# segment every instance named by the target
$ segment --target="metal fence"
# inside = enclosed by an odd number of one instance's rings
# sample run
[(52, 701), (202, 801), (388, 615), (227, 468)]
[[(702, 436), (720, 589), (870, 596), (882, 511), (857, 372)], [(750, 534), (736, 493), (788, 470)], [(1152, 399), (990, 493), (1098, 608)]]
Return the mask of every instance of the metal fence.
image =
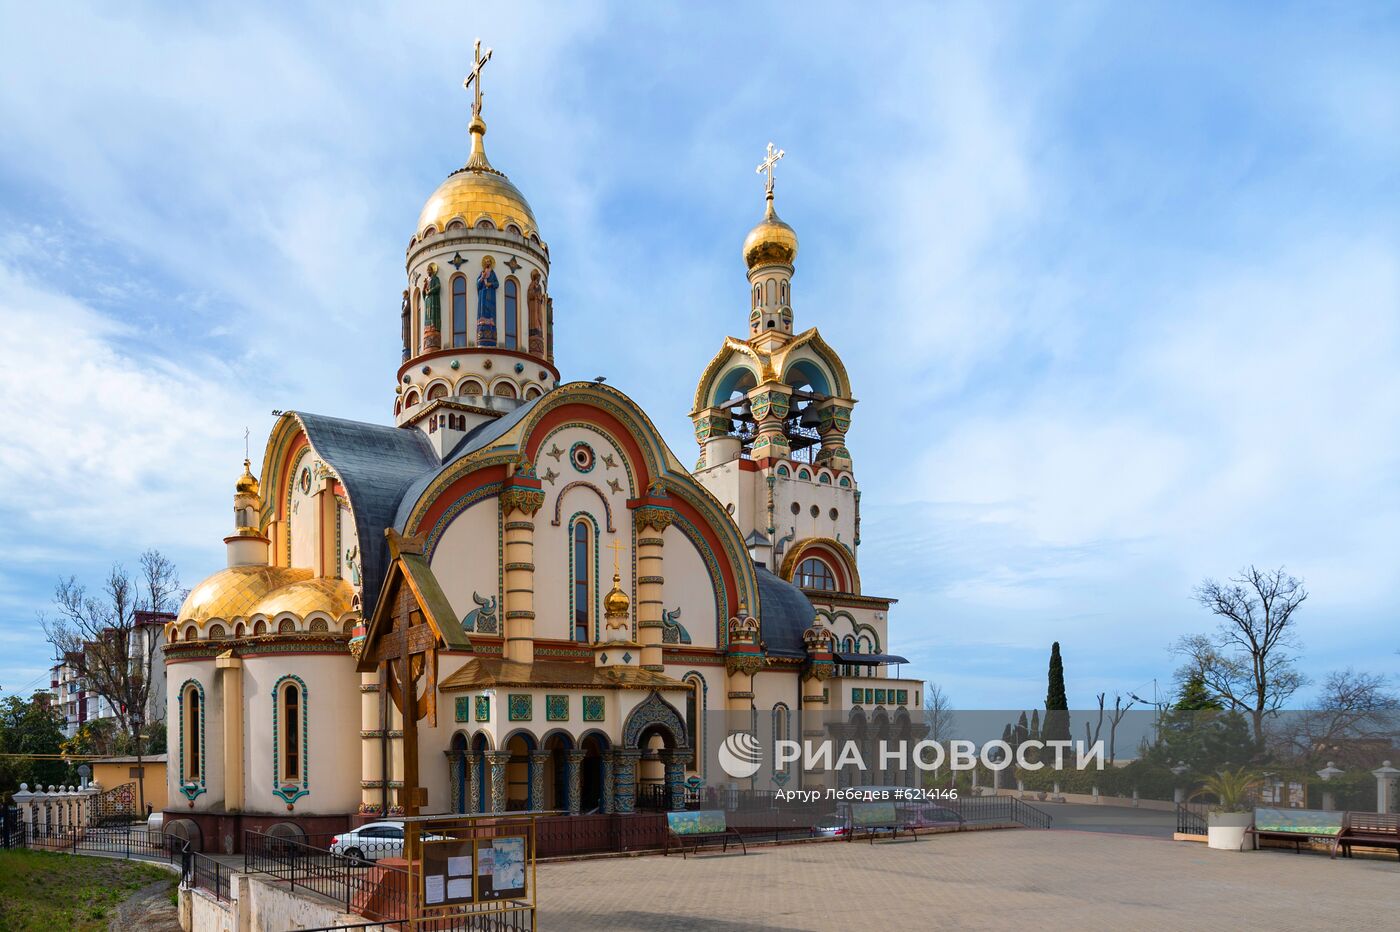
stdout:
[(1015, 823), (1029, 828), (1048, 829), (1054, 818), (1048, 813), (1015, 797), (1007, 796), (970, 796), (952, 800), (940, 800), (937, 804), (958, 813), (967, 823)]
[(1175, 808), (1176, 816), (1176, 832), (1180, 834), (1193, 835), (1206, 835), (1208, 826), (1208, 807), (1203, 804), (1177, 803)]
[(273, 836), (249, 830), (243, 834), (244, 872), (260, 873), (287, 884), (290, 890), (301, 889), (329, 899), (348, 912), (354, 912), (374, 920), (402, 919), (408, 915), (408, 872), (403, 867), (382, 863), (385, 859), (402, 857), (402, 840), (396, 848), (383, 847), (367, 851), (362, 848), (354, 857), (335, 851), (337, 835), (307, 836), (306, 841)]

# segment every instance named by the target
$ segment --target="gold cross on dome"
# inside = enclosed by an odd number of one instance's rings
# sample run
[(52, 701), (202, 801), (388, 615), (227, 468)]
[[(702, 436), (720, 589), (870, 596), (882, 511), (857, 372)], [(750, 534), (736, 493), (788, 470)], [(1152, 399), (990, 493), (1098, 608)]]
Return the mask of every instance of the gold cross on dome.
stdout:
[(488, 48), (483, 57), (481, 46), (481, 39), (476, 39), (474, 49), (474, 67), (465, 79), (463, 85), (465, 89), (474, 89), (475, 93), (472, 113), (479, 118), (482, 107), (481, 74), (484, 65), (491, 59), (493, 49)]
[(615, 539), (607, 548), (614, 551), (614, 565), (615, 573), (620, 571), (620, 554), (624, 548), (622, 544), (619, 540)]
[(756, 168), (756, 174), (767, 174), (766, 191), (770, 196), (773, 192), (774, 178), (774, 167), (777, 161), (785, 157), (785, 150), (776, 149), (771, 141), (767, 144), (766, 157)]

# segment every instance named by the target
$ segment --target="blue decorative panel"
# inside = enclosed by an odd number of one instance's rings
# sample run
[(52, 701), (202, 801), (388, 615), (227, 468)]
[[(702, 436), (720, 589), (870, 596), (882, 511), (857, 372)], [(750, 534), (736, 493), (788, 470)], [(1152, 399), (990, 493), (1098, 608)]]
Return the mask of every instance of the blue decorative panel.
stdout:
[(565, 695), (546, 695), (546, 717), (548, 721), (567, 721), (569, 717), (569, 697)]
[(478, 722), (490, 722), (490, 698), (487, 696), (479, 696), (474, 699), (475, 711), (475, 720)]
[(509, 694), (508, 699), (508, 720), (513, 721), (531, 721), (533, 716), (532, 696), (528, 694)]
[(464, 696), (455, 697), (454, 708), (454, 718), (456, 722), (465, 722), (469, 721), (470, 697)]
[(874, 689), (875, 694), (874, 701), (876, 705), (883, 705), (886, 701), (886, 690), (882, 689)]
[(604, 697), (586, 695), (582, 697), (583, 720), (587, 722), (603, 722), (605, 717)]
[(897, 690), (897, 704), (901, 706), (907, 705), (908, 699), (908, 694), (907, 690)]
[(861, 688), (852, 688), (851, 693), (852, 693), (851, 700), (854, 705), (862, 704), (864, 699), (864, 690)]

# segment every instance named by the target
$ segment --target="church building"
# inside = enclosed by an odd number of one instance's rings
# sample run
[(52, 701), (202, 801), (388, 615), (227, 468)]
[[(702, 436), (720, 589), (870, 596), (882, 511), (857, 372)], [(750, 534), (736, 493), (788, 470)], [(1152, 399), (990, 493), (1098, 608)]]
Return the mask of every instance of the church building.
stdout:
[[(486, 155), (478, 42), (468, 158), (428, 198), (408, 237), (399, 324), (403, 359), (393, 377), (391, 425), (288, 410), (273, 427), (256, 477), (248, 460), (235, 486), (226, 566), (196, 586), (166, 629), (169, 806), (165, 825), (204, 850), (237, 851), (244, 828), (266, 831), (281, 822), (319, 833), (396, 815), (533, 810), (618, 813), (683, 806), (687, 791), (736, 783), (706, 761), (724, 735), (706, 734), (706, 711), (742, 711), (778, 736), (790, 736), (798, 711), (829, 710), (889, 722), (921, 706), (921, 682), (889, 676), (888, 612), (893, 600), (862, 592), (860, 492), (846, 438), (856, 400), (843, 362), (814, 327), (800, 329), (793, 289), (798, 237), (775, 211), (773, 169), (782, 152), (768, 149), (764, 214), (742, 243), (751, 310), (733, 309), (745, 335), (727, 337), (700, 377), (689, 412), (701, 453), (694, 468), (686, 467), (638, 405), (610, 383), (562, 380), (555, 358), (585, 366), (555, 342), (550, 250), (529, 202)], [(771, 790), (792, 776), (773, 774)]]

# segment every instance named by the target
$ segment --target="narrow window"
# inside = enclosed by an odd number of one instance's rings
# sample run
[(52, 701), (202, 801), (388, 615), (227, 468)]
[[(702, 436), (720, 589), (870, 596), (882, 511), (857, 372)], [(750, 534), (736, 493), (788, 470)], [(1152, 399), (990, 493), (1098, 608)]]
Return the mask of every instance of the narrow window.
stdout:
[(685, 678), (691, 688), (686, 699), (686, 723), (692, 751), (689, 767), (693, 770), (698, 770), (700, 750), (703, 746), (702, 728), (703, 698), (703, 682), (698, 675), (692, 674)]
[(201, 772), (201, 741), (202, 711), (200, 703), (200, 692), (196, 685), (192, 684), (187, 688), (186, 709), (187, 721), (186, 725), (187, 737), (186, 751), (187, 755), (187, 768), (186, 779), (191, 780), (199, 780)]
[(586, 521), (580, 520), (574, 524), (573, 545), (574, 609), (574, 640), (585, 643), (589, 642), (590, 572), (590, 556), (589, 525)]
[(504, 313), (505, 349), (516, 349), (518, 341), (518, 285), (515, 279), (509, 277), (504, 284)]
[(300, 692), (295, 684), (290, 683), (284, 686), (282, 715), (283, 719), (283, 736), (284, 758), (283, 775), (285, 780), (291, 782), (299, 779), (301, 770), (301, 739)]
[(776, 284), (774, 279), (768, 279), (766, 283), (766, 298), (767, 304), (771, 305), (776, 302), (775, 285)]
[(452, 280), (452, 303), (453, 347), (467, 347), (467, 285), (465, 276), (457, 275)]

